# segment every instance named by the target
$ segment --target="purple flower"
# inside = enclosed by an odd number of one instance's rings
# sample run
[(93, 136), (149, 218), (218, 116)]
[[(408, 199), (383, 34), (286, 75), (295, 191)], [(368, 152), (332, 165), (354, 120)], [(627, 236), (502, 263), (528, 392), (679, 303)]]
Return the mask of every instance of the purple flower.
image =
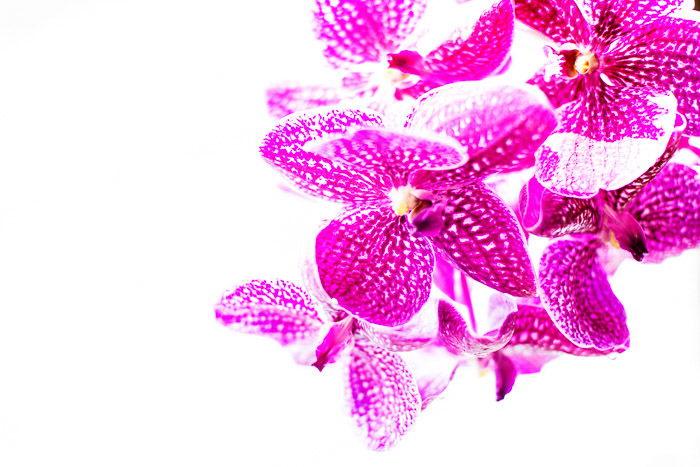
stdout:
[(557, 237), (569, 234), (597, 234), (600, 240), (628, 251), (637, 261), (658, 262), (668, 256), (675, 255), (697, 245), (698, 235), (696, 223), (697, 215), (693, 210), (697, 205), (697, 184), (693, 169), (677, 164), (666, 165), (680, 145), (682, 123), (672, 137), (665, 151), (652, 167), (631, 183), (615, 191), (602, 191), (591, 199), (580, 199), (561, 196), (546, 189), (533, 177), (522, 189), (520, 199), (520, 212), (523, 226), (528, 232), (545, 237)]
[[(400, 356), (368, 339), (363, 330), (370, 329), (368, 325), (348, 316), (334, 323), (325, 323), (318, 311), (322, 304), (313, 301), (303, 289), (287, 281), (269, 281), (255, 280), (242, 285), (224, 295), (215, 310), (217, 319), (224, 325), (239, 332), (269, 336), (284, 345), (312, 349), (325, 330), (325, 337), (316, 347), (314, 366), (321, 370), (328, 363), (342, 360), (346, 369), (347, 394), (349, 399), (351, 415), (362, 432), (370, 448), (379, 450), (389, 448), (398, 441), (413, 423), (421, 407), (421, 399), (416, 381)], [(413, 342), (408, 333), (402, 335), (400, 340), (393, 342), (392, 335), (378, 330), (374, 340), (379, 334), (384, 342), (406, 349), (414, 349), (426, 344), (430, 338), (418, 334)], [(310, 358), (301, 361), (309, 365)]]
[[(476, 335), (475, 323), (471, 304), (467, 304), (467, 310), (471, 318), (469, 325), (454, 306), (445, 300), (441, 300), (438, 307), (439, 335), (446, 348), (457, 355), (477, 357), (481, 366), (492, 369), (496, 377), (496, 400), (500, 401), (510, 392), (518, 375), (539, 372), (544, 364), (561, 354), (567, 354), (581, 356), (597, 356), (609, 354), (611, 352), (578, 347), (558, 330), (545, 309), (538, 305), (511, 302), (512, 307), (505, 316), (500, 325), (481, 336)], [(492, 307), (492, 313), (496, 310)]]
[[(300, 189), (315, 196), (344, 203), (344, 213), (326, 225), (317, 235), (315, 253), (320, 283), (328, 296), (353, 315), (375, 324), (394, 326), (407, 322), (424, 304), (429, 294), (435, 253), (440, 254), (474, 278), (498, 290), (521, 296), (534, 294), (534, 276), (518, 222), (511, 210), (479, 180), (476, 165), (465, 166), (462, 148), (447, 141), (415, 136), (418, 121), (438, 110), (427, 97), (418, 106), (406, 130), (399, 132), (382, 129), (379, 115), (357, 110), (324, 110), (291, 116), (281, 121), (266, 137), (261, 147), (263, 157), (282, 172)], [(465, 150), (477, 160), (497, 162), (536, 146), (555, 124), (552, 112), (532, 88), (499, 87), (501, 97), (486, 103), (479, 87), (466, 85), (472, 90), (462, 96), (461, 117), (452, 119), (450, 123), (463, 129)], [(509, 115), (519, 112), (536, 120), (526, 125)], [(485, 113), (499, 118), (482, 120)], [(496, 93), (484, 88), (486, 98)]]
[(672, 133), (677, 110), (688, 119), (687, 133), (700, 135), (700, 22), (668, 16), (682, 4), (681, 0), (585, 0), (580, 5), (574, 0), (516, 0), (516, 17), (554, 40), (558, 45), (550, 51), (550, 62), (530, 81), (542, 88), (557, 108), (561, 123), (537, 153), (536, 176), (540, 183), (555, 193), (582, 198), (594, 196), (599, 189), (614, 190), (630, 183), (651, 166), (666, 145)]
[[(625, 310), (610, 288), (606, 272), (599, 258), (604, 252), (605, 242), (629, 251), (635, 259), (647, 262), (658, 262), (669, 256), (700, 246), (700, 182), (696, 171), (687, 166), (673, 163), (667, 165), (659, 172), (657, 164), (632, 184), (612, 192), (604, 192), (590, 200), (564, 198), (547, 191), (532, 180), (523, 192), (523, 219), (525, 228), (540, 235), (556, 237), (565, 234), (579, 234), (553, 242), (547, 247), (540, 261), (539, 280), (542, 301), (560, 330), (578, 346), (602, 350), (626, 348), (629, 344), (629, 332), (627, 328)], [(659, 160), (668, 159), (667, 154)]]
[[(501, 70), (507, 62), (513, 34), (514, 22), (513, 0), (496, 0), (477, 20), (473, 27), (456, 29), (446, 40), (423, 56), (413, 49), (416, 27), (426, 8), (426, 0), (404, 0), (389, 2), (378, 0), (365, 1), (347, 0), (335, 1), (317, 0), (315, 15), (317, 37), (325, 44), (324, 54), (330, 65), (339, 71), (338, 85), (311, 86), (286, 84), (268, 90), (268, 103), (271, 114), (278, 117), (324, 105), (336, 104), (349, 99), (370, 98), (375, 100), (400, 99), (405, 95), (416, 97), (437, 86), (458, 81), (478, 80)], [(455, 15), (464, 17), (462, 22), (469, 25), (471, 17), (463, 13), (467, 10), (455, 8)]]

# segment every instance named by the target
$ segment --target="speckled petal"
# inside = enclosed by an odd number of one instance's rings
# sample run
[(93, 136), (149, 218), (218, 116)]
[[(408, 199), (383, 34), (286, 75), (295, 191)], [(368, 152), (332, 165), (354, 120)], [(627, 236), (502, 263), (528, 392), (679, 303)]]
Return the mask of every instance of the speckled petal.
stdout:
[(536, 73), (527, 83), (538, 87), (547, 97), (554, 108), (557, 108), (565, 104), (574, 100), (583, 93), (583, 88), (584, 80), (573, 80), (559, 74), (550, 75), (546, 66), (536, 72)]
[(426, 4), (426, 0), (316, 0), (317, 7), (315, 11), (316, 31), (318, 38), (326, 44), (324, 51), (325, 56), (332, 65), (340, 67), (368, 62), (380, 62), (384, 60), (387, 53), (394, 52), (402, 41), (414, 31), (417, 22), (424, 12)]
[(334, 161), (341, 161), (355, 166), (366, 167), (391, 178), (393, 185), (397, 187), (406, 185), (410, 173), (423, 168), (430, 168), (451, 167), (462, 163), (467, 159), (463, 151), (457, 143), (433, 141), (407, 134), (403, 134), (384, 130), (359, 130), (344, 137), (331, 140), (314, 148), (314, 152), (318, 153)]
[(593, 91), (578, 99), (559, 108), (557, 112), (561, 120), (560, 126), (551, 134), (537, 152), (536, 176), (542, 185), (554, 192), (566, 196), (585, 198), (593, 197), (600, 189), (615, 190), (630, 183), (654, 164), (666, 146), (672, 133), (676, 119), (676, 101), (672, 94), (645, 88), (603, 87), (601, 91)]
[(490, 332), (483, 336), (477, 336), (473, 335), (466, 322), (456, 309), (448, 301), (441, 300), (438, 307), (439, 335), (446, 348), (457, 354), (467, 354), (479, 357), (484, 357), (504, 347), (510, 340), (515, 328), (516, 314), (512, 313), (508, 315), (499, 329)]
[(268, 110), (273, 117), (280, 118), (284, 117), (292, 113), (340, 103), (343, 98), (347, 96), (338, 87), (326, 86), (297, 85), (293, 84), (283, 84), (269, 88), (266, 93)]
[(516, 18), (559, 43), (573, 42), (578, 43), (587, 43), (591, 34), (590, 26), (584, 15), (575, 0), (515, 0), (515, 12)]
[(387, 326), (397, 326), (405, 323), (420, 310), (428, 298), (434, 261), (432, 248), (427, 238), (415, 236), (409, 232), (404, 217), (397, 217), (389, 206), (351, 210), (342, 217), (332, 221), (316, 237), (316, 258), (321, 284), (330, 297), (334, 299), (352, 314), (371, 323)]
[(507, 85), (500, 79), (495, 78), (477, 82), (462, 82), (450, 84), (431, 91), (420, 98), (416, 103), (406, 123), (406, 127), (420, 129), (424, 128), (454, 138), (468, 150), (470, 156), (493, 145), (502, 136), (528, 118), (532, 117), (533, 112), (551, 109), (542, 93), (536, 87), (528, 85)]
[(601, 351), (594, 348), (583, 348), (577, 346), (566, 338), (557, 328), (545, 309), (537, 306), (520, 304), (515, 314), (514, 331), (507, 347), (507, 351), (511, 353), (520, 353), (521, 359), (529, 353), (546, 351), (547, 352), (557, 352), (580, 356), (591, 356), (608, 354), (612, 349)]
[(686, 119), (680, 114), (678, 114), (674, 131), (664, 151), (654, 164), (646, 172), (629, 184), (617, 190), (607, 192), (606, 196), (610, 201), (615, 210), (622, 211), (635, 196), (653, 179), (657, 176), (659, 172), (663, 169), (679, 148), (682, 138), (682, 134), (686, 127)]
[(677, 10), (682, 5), (684, 0), (640, 0), (636, 1), (618, 0), (582, 0), (582, 6), (594, 19), (596, 33), (611, 38), (618, 36), (622, 33), (635, 30), (647, 23), (653, 22)]
[(288, 281), (274, 281), (254, 280), (239, 286), (224, 295), (215, 308), (216, 318), (224, 325), (239, 332), (269, 336), (284, 345), (292, 344), (314, 338), (323, 324), (310, 298), (303, 289)]
[(291, 115), (281, 120), (264, 139), (260, 149), (262, 157), (281, 172), (299, 189), (314, 196), (330, 200), (351, 203), (385, 198), (387, 189), (391, 185), (390, 180), (367, 168), (354, 166), (336, 161), (332, 161), (321, 155), (308, 150), (307, 146), (326, 138), (339, 137), (344, 133), (358, 127), (375, 127), (381, 125), (381, 119), (378, 115), (359, 110), (337, 109), (320, 109)]
[(505, 85), (499, 80), (488, 80), (477, 83), (455, 83), (431, 91), (419, 100), (407, 122), (407, 127), (426, 128), (455, 139), (466, 148), (469, 159), (463, 166), (449, 171), (420, 171), (412, 177), (414, 186), (426, 187), (462, 185), (467, 178), (484, 177), (494, 172), (519, 170), (534, 165), (533, 153), (556, 126), (557, 122), (552, 109), (546, 98), (536, 87), (527, 85)]
[(558, 240), (549, 245), (545, 250), (540, 261), (540, 278), (541, 298), (554, 323), (567, 338), (577, 346), (605, 351), (609, 350), (626, 349), (629, 345), (629, 332), (626, 325), (626, 317), (624, 309), (610, 287), (607, 276), (597, 258), (597, 249), (603, 246), (596, 237), (582, 237)]
[(523, 233), (515, 216), (505, 203), (479, 181), (465, 187), (441, 193), (445, 203), (444, 214), (444, 227), (438, 236), (432, 238), (435, 245), (456, 266), (476, 280), (499, 291), (518, 296), (527, 296), (535, 294), (535, 282), (533, 269), (525, 246)]
[[(678, 101), (678, 111), (685, 115), (688, 121), (687, 134), (700, 137), (700, 24), (698, 20), (665, 17), (657, 20), (642, 28), (635, 27), (632, 33), (624, 37), (624, 42), (614, 45), (615, 49), (606, 60), (605, 73), (619, 81), (657, 88), (671, 89)], [(630, 6), (637, 2), (629, 2)]]
[(431, 76), (425, 80), (440, 85), (460, 81), (481, 79), (492, 74), (501, 67), (508, 57), (513, 38), (514, 20), (513, 0), (495, 0), (491, 6), (480, 16), (473, 28), (464, 28), (456, 30), (450, 39), (443, 43), (439, 47), (427, 54), (424, 60), (424, 67)]
[(525, 230), (538, 236), (557, 237), (574, 233), (596, 233), (602, 228), (602, 218), (600, 214), (598, 204), (595, 199), (581, 199), (561, 196), (545, 189), (533, 176), (523, 188), (520, 194), (519, 202), (521, 223)]
[(366, 439), (370, 448), (376, 450), (382, 450), (391, 447), (401, 438), (414, 422), (421, 408), (421, 400), (415, 379), (408, 370), (404, 362), (398, 355), (366, 342), (357, 341), (351, 353), (348, 369), (348, 396), (351, 407), (351, 414)]
[(694, 169), (680, 164), (670, 163), (629, 204), (628, 211), (636, 218), (645, 234), (649, 255), (645, 258), (645, 262), (659, 262), (667, 257), (679, 254), (686, 250), (700, 246), (700, 178)]

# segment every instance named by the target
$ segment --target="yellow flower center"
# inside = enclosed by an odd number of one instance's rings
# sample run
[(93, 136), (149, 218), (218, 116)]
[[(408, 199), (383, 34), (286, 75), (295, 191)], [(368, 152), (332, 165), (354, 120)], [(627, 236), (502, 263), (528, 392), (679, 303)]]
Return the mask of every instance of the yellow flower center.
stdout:
[(578, 73), (583, 74), (587, 74), (591, 73), (597, 69), (599, 65), (599, 62), (595, 54), (591, 52), (585, 52), (579, 54), (576, 58), (574, 64), (574, 68)]
[(415, 196), (413, 195), (409, 186), (404, 186), (397, 189), (392, 190), (389, 196), (391, 200), (393, 210), (397, 216), (402, 216), (410, 212), (420, 204), (420, 200)]

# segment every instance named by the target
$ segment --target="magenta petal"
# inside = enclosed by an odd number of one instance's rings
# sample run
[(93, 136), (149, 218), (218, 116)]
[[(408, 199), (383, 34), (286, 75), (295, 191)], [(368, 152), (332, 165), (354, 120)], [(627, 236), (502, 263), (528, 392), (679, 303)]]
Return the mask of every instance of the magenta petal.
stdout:
[(442, 232), (437, 236), (431, 238), (435, 244), (453, 264), (476, 280), (499, 291), (518, 296), (529, 296), (535, 293), (535, 282), (533, 269), (525, 246), (523, 233), (515, 216), (505, 203), (479, 181), (467, 186), (442, 193), (445, 205), (444, 211), (445, 223)]
[[(665, 17), (643, 27), (634, 26), (632, 34), (625, 37), (625, 43), (622, 49), (615, 52), (616, 57), (605, 68), (612, 68), (616, 74), (620, 75), (632, 82), (651, 87), (670, 89), (678, 100), (678, 111), (686, 116), (688, 123), (686, 133), (695, 136), (700, 136), (700, 21), (687, 19)], [(629, 5), (637, 5), (637, 2), (628, 2)], [(642, 61), (637, 57), (643, 57)]]
[(695, 169), (679, 164), (671, 163), (666, 166), (640, 193), (628, 206), (628, 212), (637, 219), (645, 234), (649, 254), (644, 260), (651, 262), (659, 262), (667, 257), (679, 254), (686, 250), (700, 246), (700, 179)]
[(430, 75), (426, 80), (441, 85), (457, 81), (478, 80), (490, 75), (500, 68), (508, 57), (513, 38), (514, 20), (513, 0), (495, 0), (493, 4), (480, 16), (473, 28), (465, 28), (455, 31), (452, 37), (426, 56), (423, 65), (425, 69)]
[(645, 88), (613, 87), (604, 87), (604, 91), (589, 93), (559, 108), (557, 112), (561, 119), (560, 125), (547, 139), (537, 153), (536, 177), (546, 188), (561, 195), (584, 198), (593, 197), (600, 189), (613, 190), (625, 186), (641, 175), (656, 162), (671, 137), (676, 119), (676, 101), (672, 94)]
[(554, 108), (557, 108), (576, 99), (582, 93), (582, 89), (584, 82), (583, 80), (573, 80), (560, 74), (551, 75), (548, 71), (548, 67), (545, 66), (538, 71), (527, 83), (537, 86), (547, 97)]
[(603, 212), (605, 229), (613, 241), (617, 243), (621, 249), (628, 251), (636, 261), (641, 261), (648, 252), (644, 231), (633, 215), (626, 211), (619, 212), (615, 211), (608, 205), (603, 207)]
[(557, 240), (546, 248), (540, 262), (540, 278), (541, 298), (554, 323), (567, 338), (579, 347), (592, 348), (603, 351), (625, 349), (629, 346), (629, 332), (626, 325), (626, 315), (623, 307), (610, 288), (607, 276), (597, 258), (597, 249), (602, 246), (597, 238), (590, 237)]
[(585, 348), (579, 347), (573, 343), (563, 334), (557, 328), (545, 309), (534, 305), (518, 305), (517, 317), (514, 324), (514, 331), (506, 348), (508, 352), (520, 354), (517, 360), (522, 360), (529, 353), (534, 356), (535, 367), (541, 367), (537, 362), (542, 358), (537, 356), (537, 352), (558, 352), (581, 356), (605, 355), (611, 351), (600, 351), (593, 348)]
[(381, 124), (381, 119), (378, 115), (359, 110), (337, 109), (322, 109), (314, 111), (293, 114), (280, 121), (265, 138), (260, 148), (261, 154), (266, 161), (275, 167), (283, 174), (298, 188), (314, 196), (336, 201), (349, 202), (383, 199), (390, 184), (387, 179), (366, 168), (354, 166), (331, 160), (316, 153), (307, 150), (306, 145), (334, 136), (340, 136), (351, 129), (358, 127), (375, 127)]
[(496, 383), (496, 400), (499, 401), (503, 400), (507, 394), (511, 392), (518, 374), (517, 370), (513, 362), (505, 355), (497, 351), (493, 356), (494, 368)]
[(615, 210), (622, 211), (632, 199), (637, 196), (640, 191), (663, 169), (679, 147), (682, 139), (682, 134), (686, 126), (686, 120), (678, 113), (674, 131), (664, 151), (654, 164), (643, 174), (629, 184), (619, 189), (606, 194)]
[(216, 317), (223, 325), (240, 332), (269, 336), (284, 345), (292, 344), (314, 338), (321, 328), (322, 322), (310, 298), (303, 289), (288, 281), (271, 281), (255, 280), (239, 286), (222, 297), (215, 309)]
[(590, 27), (575, 0), (515, 0), (515, 10), (516, 18), (559, 43), (573, 42), (578, 43), (587, 43), (591, 34)]
[(646, 23), (652, 22), (674, 12), (682, 6), (684, 0), (639, 0), (631, 2), (626, 0), (583, 0), (583, 6), (596, 21), (597, 31), (601, 32), (605, 31), (610, 37), (622, 31), (631, 31), (639, 28)]
[(406, 134), (402, 134), (383, 130), (359, 130), (344, 137), (331, 140), (314, 148), (314, 152), (333, 160), (361, 167), (366, 167), (386, 175), (391, 178), (393, 185), (397, 187), (406, 185), (409, 173), (424, 168), (430, 168), (451, 167), (464, 162), (466, 158), (462, 150), (455, 141), (453, 146), (443, 142), (433, 141)]
[(328, 363), (334, 363), (342, 352), (349, 346), (353, 339), (353, 335), (354, 319), (351, 317), (347, 317), (341, 321), (334, 323), (330, 328), (322, 341), (316, 348), (316, 361), (311, 364), (321, 372)]
[(267, 90), (267, 101), (269, 113), (276, 118), (281, 118), (298, 111), (302, 111), (319, 107), (340, 103), (344, 96), (338, 87), (322, 86), (309, 86), (289, 84), (278, 85)]
[(565, 197), (554, 193), (544, 188), (533, 176), (522, 189), (519, 200), (521, 220), (524, 229), (536, 235), (548, 237), (557, 237), (574, 233), (596, 233), (601, 229), (602, 223), (597, 201), (593, 199), (584, 199)]
[(426, 238), (414, 236), (408, 230), (404, 217), (397, 217), (389, 206), (372, 208), (356, 209), (348, 212), (341, 218), (331, 221), (316, 237), (316, 258), (320, 281), (327, 294), (352, 314), (371, 323), (387, 326), (395, 326), (405, 323), (420, 310), (428, 298), (434, 261), (432, 247)]
[(316, 0), (317, 7), (315, 14), (317, 37), (326, 44), (324, 54), (332, 65), (340, 67), (368, 62), (382, 62), (388, 52), (394, 52), (407, 36), (412, 33), (417, 22), (425, 10), (426, 0), (399, 0), (388, 2), (381, 0)]
[(498, 330), (485, 336), (478, 337), (473, 335), (466, 322), (453, 306), (442, 299), (438, 307), (439, 335), (446, 348), (451, 351), (458, 354), (467, 354), (479, 357), (484, 357), (504, 347), (510, 340), (515, 328), (515, 321), (517, 317), (515, 313), (508, 315)]
[(416, 382), (403, 361), (398, 355), (366, 342), (357, 341), (351, 353), (348, 371), (348, 393), (351, 404), (351, 414), (364, 435), (371, 449), (382, 450), (391, 447), (400, 439), (414, 422), (421, 406), (421, 401)]
[(466, 164), (453, 170), (443, 171), (420, 171), (412, 177), (414, 186), (430, 188), (431, 184), (442, 186), (461, 185), (466, 178), (483, 177), (494, 172), (519, 170), (533, 165), (533, 153), (556, 126), (557, 122), (551, 106), (537, 88), (528, 85), (514, 86), (504, 85), (497, 81), (473, 83), (457, 83), (441, 87), (421, 97), (407, 123), (408, 127), (428, 129), (455, 139), (466, 148), (469, 158)]

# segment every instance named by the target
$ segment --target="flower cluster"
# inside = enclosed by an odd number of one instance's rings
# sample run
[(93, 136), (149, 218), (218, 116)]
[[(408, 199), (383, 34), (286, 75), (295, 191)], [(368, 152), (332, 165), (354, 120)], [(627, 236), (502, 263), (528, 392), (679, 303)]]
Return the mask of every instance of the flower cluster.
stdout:
[[(511, 391), (518, 374), (535, 373), (556, 355), (597, 356), (623, 353), (630, 345), (625, 310), (607, 280), (624, 257), (649, 264), (700, 246), (700, 180), (694, 167), (672, 160), (682, 147), (694, 149), (688, 138), (700, 135), (700, 21), (679, 17), (680, 0), (492, 0), (481, 12), (456, 0), (448, 0), (455, 23), (440, 41), (427, 41), (432, 3), (425, 0), (317, 0), (314, 13), (317, 37), (337, 78), (335, 85), (281, 84), (268, 91), (269, 112), (280, 119), (261, 142), (260, 155), (296, 189), (308, 195), (338, 204), (338, 216), (321, 225), (304, 262), (303, 285), (283, 280), (253, 280), (228, 291), (215, 308), (220, 323), (241, 332), (265, 335), (295, 349), (298, 362), (322, 370), (331, 363), (345, 367), (350, 412), (372, 449), (384, 449), (396, 443), (428, 404), (444, 391), (458, 367), (471, 364), (494, 371), (498, 401)], [(540, 69), (527, 83), (506, 82), (516, 20), (550, 38)], [(471, 297), (476, 287), (492, 295), (487, 310), (475, 310)], [(539, 256), (532, 246), (538, 237), (549, 242)], [(515, 186), (520, 199), (505, 201)]]

